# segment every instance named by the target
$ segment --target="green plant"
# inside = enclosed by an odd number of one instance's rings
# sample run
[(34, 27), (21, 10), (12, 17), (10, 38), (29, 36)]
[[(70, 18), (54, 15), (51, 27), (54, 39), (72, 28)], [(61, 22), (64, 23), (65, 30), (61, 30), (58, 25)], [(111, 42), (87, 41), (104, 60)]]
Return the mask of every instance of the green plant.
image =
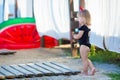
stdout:
[(104, 62), (118, 64), (116, 65), (120, 66), (120, 54), (119, 54), (115, 52), (104, 50), (96, 48), (94, 45), (91, 47), (91, 51), (89, 57), (91, 60), (99, 62)]
[(107, 75), (113, 79), (111, 80), (119, 80), (120, 78), (120, 73), (111, 73), (107, 74)]
[(91, 45), (90, 55), (88, 56), (94, 56), (96, 53), (96, 49), (94, 45)]

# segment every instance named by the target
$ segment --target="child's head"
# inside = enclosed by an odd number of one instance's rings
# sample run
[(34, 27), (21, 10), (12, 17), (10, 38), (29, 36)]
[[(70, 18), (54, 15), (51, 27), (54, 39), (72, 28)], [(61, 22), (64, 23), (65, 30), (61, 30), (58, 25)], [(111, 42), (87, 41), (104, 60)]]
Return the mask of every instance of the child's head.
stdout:
[(84, 24), (89, 26), (90, 24), (91, 26), (91, 16), (88, 10), (85, 9), (81, 11), (78, 13), (78, 16), (80, 24)]

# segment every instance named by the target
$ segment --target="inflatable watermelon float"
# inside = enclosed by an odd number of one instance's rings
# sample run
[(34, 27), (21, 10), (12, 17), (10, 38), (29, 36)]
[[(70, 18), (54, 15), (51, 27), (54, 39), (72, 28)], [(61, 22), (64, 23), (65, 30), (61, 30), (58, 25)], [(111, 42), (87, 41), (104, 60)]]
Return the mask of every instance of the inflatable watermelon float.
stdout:
[(0, 24), (0, 49), (22, 49), (31, 48), (35, 48), (40, 47), (40, 37), (36, 29), (35, 20), (34, 18), (17, 18), (15, 19), (11, 19), (7, 21), (4, 21), (4, 22)]
[(59, 45), (59, 41), (56, 39), (50, 36), (46, 35), (45, 35), (41, 37), (44, 39), (42, 40), (44, 41), (42, 41), (44, 45), (43, 46), (43, 47), (48, 48), (52, 48)]

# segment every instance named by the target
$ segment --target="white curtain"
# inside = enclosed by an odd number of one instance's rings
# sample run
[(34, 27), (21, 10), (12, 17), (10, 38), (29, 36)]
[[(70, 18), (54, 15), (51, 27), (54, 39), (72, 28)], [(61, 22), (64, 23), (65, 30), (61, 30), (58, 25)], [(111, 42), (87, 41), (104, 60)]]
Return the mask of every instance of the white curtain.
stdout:
[(106, 45), (108, 49), (108, 50), (115, 51), (119, 53), (120, 53), (120, 8), (119, 10), (120, 5), (120, 1), (118, 0), (107, 0), (106, 5), (106, 16), (107, 14), (106, 18), (108, 19), (106, 22), (107, 26), (106, 24), (106, 28), (105, 31), (106, 29), (105, 33), (106, 39), (105, 42), (106, 40)]
[(8, 0), (6, 0), (4, 6), (4, 21), (9, 19), (8, 14), (9, 16), (9, 9)]
[(79, 9), (80, 3), (79, 5), (80, 1), (81, 0), (73, 0), (74, 11), (77, 12), (79, 11)]
[(96, 0), (92, 1), (90, 0), (86, 0), (85, 2), (85, 6), (90, 12), (92, 20), (91, 30), (91, 34), (90, 39), (91, 43), (94, 44), (99, 47), (103, 49), (104, 49), (103, 44), (103, 38), (105, 30), (104, 32), (105, 29), (104, 27), (104, 23), (103, 19), (104, 21), (104, 16), (106, 16), (102, 13), (103, 11), (102, 12), (103, 8), (104, 10), (102, 1), (106, 1), (104, 0)]
[(15, 18), (15, 0), (5, 0), (4, 13), (4, 21), (12, 18)]
[(3, 21), (3, 13), (4, 15), (3, 11), (3, 7), (4, 5), (3, 4), (3, 0), (0, 0), (0, 23), (4, 22)]
[(105, 45), (108, 50), (114, 51), (120, 53), (120, 21), (119, 23), (120, 19), (120, 8), (119, 10), (120, 5), (120, 1), (118, 0), (96, 0), (92, 1), (88, 0), (85, 0), (86, 5), (85, 5), (86, 7), (90, 12), (92, 16), (92, 24), (91, 29), (92, 27), (91, 41), (92, 43), (100, 47), (103, 47), (103, 36), (105, 39)]
[(51, 36), (57, 39), (64, 38), (70, 39), (70, 20), (69, 5), (69, 0), (34, 0), (34, 11), (37, 27), (37, 29), (40, 35), (40, 36), (45, 35)]
[(18, 17), (33, 17), (33, 10), (32, 6), (33, 6), (32, 0), (17, 0), (18, 8)]

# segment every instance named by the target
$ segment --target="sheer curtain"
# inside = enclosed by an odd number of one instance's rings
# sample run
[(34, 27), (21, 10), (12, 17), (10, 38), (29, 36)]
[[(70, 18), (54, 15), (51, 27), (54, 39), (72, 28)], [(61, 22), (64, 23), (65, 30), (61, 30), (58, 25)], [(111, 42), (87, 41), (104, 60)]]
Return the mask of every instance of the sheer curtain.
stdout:
[(120, 53), (120, 8), (119, 10), (120, 5), (120, 1), (118, 0), (107, 0), (106, 5), (107, 3), (106, 8), (107, 8), (106, 11), (107, 19), (109, 19), (105, 22), (107, 23), (105, 34), (106, 38), (105, 42), (106, 40), (106, 45), (108, 49), (108, 50), (115, 51), (119, 53)]
[(70, 39), (70, 21), (69, 6), (69, 0), (34, 0), (34, 13), (36, 21), (37, 27), (37, 29), (40, 35), (43, 36), (41, 35), (46, 35), (51, 36), (57, 39), (64, 38)]
[(120, 18), (120, 8), (119, 10), (120, 5), (120, 1), (118, 0), (96, 0), (92, 1), (88, 0), (85, 0), (86, 4), (86, 8), (91, 12), (92, 18), (92, 24), (91, 29), (92, 27), (91, 41), (92, 43), (100, 47), (103, 47), (104, 49), (103, 44), (103, 38), (104, 36), (105, 44), (106, 48), (109, 50), (114, 51), (120, 53), (120, 22), (119, 24)]
[(5, 0), (4, 13), (4, 21), (12, 18), (15, 18), (15, 0)]
[(81, 0), (73, 0), (74, 11), (77, 12), (79, 11), (79, 9), (80, 3), (79, 5), (80, 1)]
[(32, 0), (17, 0), (18, 8), (18, 17), (33, 17), (33, 11), (32, 4), (33, 6)]
[(104, 29), (105, 31), (104, 24), (104, 20), (103, 22), (104, 18), (104, 15), (105, 17), (104, 13), (100, 13), (103, 12), (103, 1), (106, 1), (104, 0), (96, 0), (92, 1), (90, 0), (86, 0), (85, 2), (85, 6), (90, 12), (92, 18), (91, 33), (90, 40), (92, 44), (94, 44), (99, 47), (103, 49), (104, 49), (103, 42), (104, 31), (105, 33)]
[(4, 12), (3, 14), (4, 9), (2, 8), (4, 8), (3, 5), (4, 7), (3, 0), (0, 0), (0, 23), (3, 22), (3, 16)]

